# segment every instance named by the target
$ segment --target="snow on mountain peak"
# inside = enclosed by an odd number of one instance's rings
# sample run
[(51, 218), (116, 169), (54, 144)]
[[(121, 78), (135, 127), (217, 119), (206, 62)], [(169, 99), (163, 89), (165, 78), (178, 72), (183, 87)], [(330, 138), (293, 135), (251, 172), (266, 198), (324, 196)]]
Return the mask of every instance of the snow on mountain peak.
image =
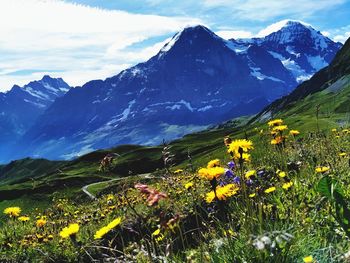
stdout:
[(169, 51), (177, 42), (184, 40), (184, 41), (188, 41), (189, 44), (192, 44), (195, 39), (198, 38), (203, 37), (207, 38), (206, 37), (223, 40), (223, 39), (216, 35), (216, 34), (206, 27), (202, 25), (195, 25), (197, 26), (193, 26), (187, 27), (177, 33), (172, 37), (170, 41), (163, 46), (160, 51), (159, 56), (160, 57), (165, 53)]
[(311, 25), (306, 23), (302, 21), (295, 20), (291, 20), (285, 19), (287, 20), (283, 20), (270, 25), (264, 29), (258, 32), (257, 37), (264, 37), (288, 27), (296, 26), (306, 28), (313, 29)]

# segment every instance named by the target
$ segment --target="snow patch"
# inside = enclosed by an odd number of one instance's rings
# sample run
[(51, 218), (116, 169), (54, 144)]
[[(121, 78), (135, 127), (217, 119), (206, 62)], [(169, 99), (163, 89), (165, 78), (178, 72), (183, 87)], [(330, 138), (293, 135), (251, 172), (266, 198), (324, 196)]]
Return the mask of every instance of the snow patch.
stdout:
[(327, 66), (328, 66), (328, 64), (322, 57), (318, 55), (319, 56), (307, 56), (307, 59), (311, 66), (317, 71), (318, 71), (323, 68)]
[(46, 99), (47, 100), (52, 101), (48, 95), (41, 92), (30, 87), (30, 86), (26, 86), (22, 89), (25, 91), (30, 94), (30, 95), (38, 98), (42, 100), (42, 99)]
[(132, 106), (136, 103), (136, 100), (133, 100), (128, 103), (128, 108), (124, 109), (124, 111), (120, 114), (121, 116), (120, 118), (115, 120), (111, 122), (110, 123), (110, 124), (120, 121), (125, 121), (128, 117), (131, 111)]
[(246, 53), (247, 49), (252, 45), (247, 45), (249, 46), (242, 44), (236, 43), (232, 41), (228, 41), (230, 40), (226, 41), (225, 42), (226, 47), (228, 47), (228, 48), (236, 53)]
[(164, 45), (160, 51), (160, 53), (159, 57), (160, 57), (165, 53), (171, 49), (175, 44), (179, 38), (182, 32), (178, 32), (177, 34), (173, 36), (173, 37), (169, 42)]
[(286, 49), (287, 52), (297, 57), (300, 57), (300, 53), (296, 53), (291, 46), (287, 46)]
[(198, 109), (198, 111), (203, 112), (204, 112), (213, 108), (213, 106), (212, 105), (208, 105), (204, 107)]
[(280, 21), (270, 25), (264, 29), (258, 32), (257, 37), (264, 37), (280, 30), (283, 28), (293, 24), (299, 24), (297, 23), (304, 25), (305, 27), (312, 28), (311, 25), (301, 21), (295, 20), (286, 19), (281, 21)]
[(43, 104), (32, 101), (25, 99), (23, 100), (26, 102), (32, 104), (40, 108), (44, 108), (47, 107)]
[(268, 79), (276, 82), (285, 82), (277, 78), (269, 76), (267, 76), (263, 74), (259, 71), (260, 69), (261, 68), (251, 67), (251, 71), (252, 70), (250, 74), (251, 75), (256, 78), (260, 80)]

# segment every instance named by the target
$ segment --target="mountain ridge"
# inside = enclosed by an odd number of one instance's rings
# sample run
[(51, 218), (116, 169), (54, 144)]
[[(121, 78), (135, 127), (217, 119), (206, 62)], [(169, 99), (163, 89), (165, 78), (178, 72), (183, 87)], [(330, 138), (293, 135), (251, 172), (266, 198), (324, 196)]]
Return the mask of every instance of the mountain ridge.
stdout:
[(136, 65), (119, 73), (118, 75), (102, 80), (89, 81), (81, 87), (73, 88), (64, 96), (57, 99), (25, 134), (17, 144), (12, 154), (21, 153), (26, 156), (68, 159), (95, 149), (108, 147), (118, 144), (136, 143), (146, 145), (158, 144), (164, 139), (168, 141), (188, 133), (204, 129), (211, 125), (239, 116), (256, 113), (271, 102), (293, 90), (297, 83), (291, 71), (286, 68), (282, 61), (274, 56), (263, 46), (224, 40), (204, 26), (193, 26), (185, 29), (178, 33), (154, 56), (147, 61)]

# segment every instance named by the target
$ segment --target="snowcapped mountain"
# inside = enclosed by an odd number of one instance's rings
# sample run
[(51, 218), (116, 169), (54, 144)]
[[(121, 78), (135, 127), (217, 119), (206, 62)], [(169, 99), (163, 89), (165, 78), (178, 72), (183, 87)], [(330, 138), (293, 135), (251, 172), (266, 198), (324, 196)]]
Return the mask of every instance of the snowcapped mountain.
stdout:
[(336, 43), (326, 37), (309, 25), (299, 21), (284, 20), (270, 26), (263, 31), (267, 35), (259, 38), (232, 40), (231, 41), (236, 44), (238, 50), (253, 46), (257, 46), (260, 47), (269, 53), (275, 58), (281, 61), (283, 65), (293, 76), (298, 83), (308, 80), (316, 72), (325, 67), (331, 62), (338, 50), (342, 47), (342, 43)]
[(2, 152), (8, 152), (10, 145), (27, 131), (33, 124), (39, 115), (43, 113), (54, 101), (57, 97), (61, 97), (71, 88), (60, 78), (55, 79), (45, 75), (41, 80), (31, 82), (21, 88), (17, 84), (9, 91), (5, 93), (0, 93), (0, 161)]
[[(204, 26), (189, 27), (178, 33), (153, 57), (147, 61), (130, 68), (111, 78), (91, 81), (82, 86), (69, 90), (64, 96), (57, 99), (37, 120), (34, 124), (19, 141), (7, 158), (16, 158), (27, 156), (67, 159), (97, 149), (122, 144), (134, 143), (147, 145), (160, 143), (163, 139), (170, 140), (238, 116), (256, 113), (272, 101), (292, 91), (297, 85), (299, 75), (295, 76), (294, 71), (287, 67), (285, 60), (294, 61), (307, 74), (312, 74), (314, 67), (306, 68), (307, 56), (320, 56), (327, 63), (332, 57), (332, 50), (326, 51), (328, 47), (336, 48), (338, 44), (325, 41), (327, 47), (323, 44), (313, 51), (317, 44), (311, 40), (299, 39), (303, 34), (293, 38), (282, 36), (287, 29), (292, 32), (294, 27), (289, 24), (265, 37), (248, 40), (224, 40)], [(313, 32), (302, 24), (303, 30)], [(285, 42), (278, 43), (283, 38)], [(301, 47), (307, 54), (302, 53)]]

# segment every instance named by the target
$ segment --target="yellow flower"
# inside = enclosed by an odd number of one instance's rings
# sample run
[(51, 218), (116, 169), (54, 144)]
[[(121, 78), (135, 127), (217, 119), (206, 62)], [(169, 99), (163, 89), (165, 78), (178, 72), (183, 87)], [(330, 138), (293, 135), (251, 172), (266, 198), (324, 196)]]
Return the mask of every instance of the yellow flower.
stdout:
[[(218, 186), (216, 189), (216, 195), (219, 200), (225, 200), (229, 197), (234, 195), (237, 194), (237, 193), (239, 189), (237, 185), (235, 184), (228, 184), (224, 186)], [(207, 203), (211, 203), (215, 198), (215, 194), (214, 191), (210, 191), (212, 192), (207, 193), (206, 198)]]
[(281, 119), (274, 119), (276, 120), (272, 120), (268, 122), (268, 126), (272, 127), (271, 126), (281, 125), (283, 122), (283, 120)]
[(59, 235), (63, 238), (67, 238), (71, 236), (73, 236), (77, 234), (79, 230), (79, 225), (75, 223), (76, 224), (71, 224), (67, 227), (63, 228), (62, 231), (60, 231)]
[(339, 154), (340, 157), (344, 157), (348, 154), (344, 152), (340, 152), (342, 153), (339, 153)]
[(36, 226), (39, 227), (44, 227), (42, 226), (46, 225), (47, 222), (43, 217), (39, 219), (36, 221)]
[(174, 171), (174, 174), (178, 174), (183, 172), (183, 169), (178, 169)]
[(272, 186), (274, 187), (271, 187), (265, 190), (264, 192), (266, 193), (270, 193), (275, 191), (276, 189), (276, 187)]
[(297, 130), (290, 130), (289, 134), (293, 136), (299, 135), (301, 133)]
[(289, 183), (284, 183), (282, 186), (282, 188), (286, 190), (290, 188), (291, 186), (292, 188), (293, 182), (287, 182)]
[(215, 159), (210, 161), (209, 161), (207, 165), (207, 168), (211, 168), (215, 167), (220, 166), (220, 160), (219, 159)]
[[(251, 155), (247, 153), (243, 153), (242, 156), (242, 160), (246, 162), (250, 162), (250, 159)], [(239, 159), (241, 158), (241, 155), (238, 153), (237, 152), (234, 156), (234, 158)]]
[(155, 237), (156, 242), (157, 241), (161, 241), (164, 237), (163, 233), (162, 235), (159, 228), (152, 233), (152, 237)]
[(284, 178), (286, 176), (286, 172), (278, 170), (277, 169), (277, 173), (279, 177)]
[(284, 138), (281, 136), (277, 136), (276, 138), (272, 139), (270, 143), (273, 145), (276, 145), (282, 143)]
[(334, 128), (330, 131), (335, 132), (337, 132), (337, 130), (338, 129)]
[(253, 145), (252, 141), (244, 139), (237, 139), (239, 140), (235, 140), (229, 144), (228, 151), (230, 153), (239, 154), (239, 149), (241, 148), (243, 152), (248, 152), (248, 150), (253, 149)]
[(107, 197), (107, 201), (110, 201), (114, 200), (114, 195), (112, 194), (108, 194)]
[(256, 195), (257, 194), (253, 193), (248, 195), (250, 196), (248, 197), (252, 198), (256, 196)]
[(20, 216), (18, 219), (19, 221), (24, 222), (28, 221), (31, 219), (27, 216)]
[(94, 236), (94, 239), (100, 239), (114, 228), (118, 226), (121, 222), (121, 217), (119, 217), (115, 219), (106, 226), (103, 227), (97, 231), (96, 232)]
[(189, 183), (186, 183), (184, 187), (186, 188), (184, 189), (188, 189), (193, 187), (193, 183), (191, 182), (187, 182)]
[(21, 211), (21, 208), (19, 207), (9, 207), (5, 209), (4, 210), (4, 214), (6, 214), (10, 216), (11, 217), (18, 217)]
[(306, 256), (308, 257), (304, 257), (303, 260), (304, 263), (310, 263), (314, 262), (313, 257), (311, 256)]
[(201, 168), (198, 172), (199, 176), (206, 179), (211, 180), (212, 180), (219, 177), (223, 174), (225, 173), (225, 169), (221, 167), (215, 167), (211, 168)]
[(252, 176), (256, 174), (256, 170), (249, 170), (251, 171), (247, 171), (245, 175), (245, 178), (248, 179)]
[(152, 236), (158, 236), (160, 233), (160, 229), (155, 230), (152, 234)]
[(273, 131), (283, 131), (287, 129), (288, 129), (287, 125), (281, 125), (273, 127)]
[(321, 166), (323, 167), (318, 167), (314, 170), (318, 173), (324, 173), (330, 170), (330, 168), (325, 166)]

